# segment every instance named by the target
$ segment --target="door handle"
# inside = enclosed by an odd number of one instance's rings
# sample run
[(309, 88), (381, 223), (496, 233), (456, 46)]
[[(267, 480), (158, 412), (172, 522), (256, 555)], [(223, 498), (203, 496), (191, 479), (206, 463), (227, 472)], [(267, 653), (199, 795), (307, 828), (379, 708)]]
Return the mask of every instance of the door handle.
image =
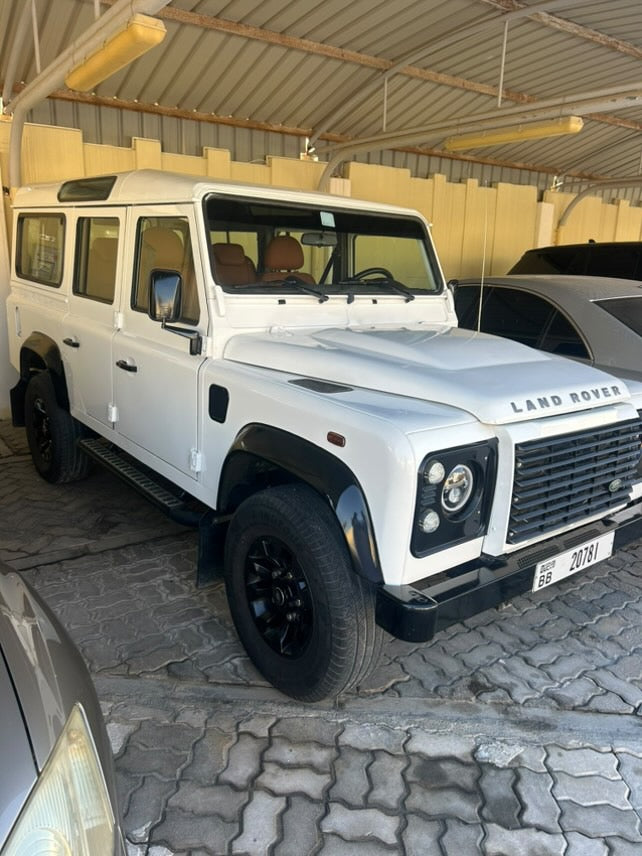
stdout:
[(68, 346), (74, 348), (80, 348), (80, 344), (76, 339), (69, 337), (63, 339), (63, 343)]
[(137, 372), (137, 368), (136, 364), (129, 363), (125, 360), (121, 359), (116, 362), (116, 366), (126, 371), (135, 373)]

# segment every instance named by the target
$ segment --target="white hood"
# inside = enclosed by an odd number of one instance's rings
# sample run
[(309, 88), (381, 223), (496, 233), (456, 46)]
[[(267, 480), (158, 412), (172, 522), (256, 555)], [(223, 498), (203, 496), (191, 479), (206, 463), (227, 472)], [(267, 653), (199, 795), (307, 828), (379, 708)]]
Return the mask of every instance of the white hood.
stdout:
[(312, 378), (450, 405), (472, 414), (484, 423), (501, 424), (582, 410), (629, 400), (629, 391), (621, 380), (577, 362), (554, 357), (508, 340), (456, 328), (333, 328), (307, 332), (280, 328), (264, 333), (240, 334), (230, 339), (225, 348), (224, 358), (238, 362)]

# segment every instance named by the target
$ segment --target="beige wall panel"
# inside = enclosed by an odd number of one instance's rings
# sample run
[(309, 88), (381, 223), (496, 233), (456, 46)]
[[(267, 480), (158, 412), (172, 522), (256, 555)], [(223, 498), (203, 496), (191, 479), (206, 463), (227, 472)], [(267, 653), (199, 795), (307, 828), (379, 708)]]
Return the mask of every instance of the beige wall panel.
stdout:
[(160, 141), (151, 139), (137, 138), (133, 138), (132, 142), (135, 158), (135, 169), (162, 169), (162, 153)]
[(224, 179), (231, 179), (231, 156), (228, 150), (206, 147), (203, 151), (203, 155), (206, 161), (206, 176)]
[(83, 140), (81, 131), (50, 126), (25, 125), (22, 145), (22, 182), (26, 184), (40, 182), (49, 182), (82, 176), (84, 172), (83, 159)]
[(532, 247), (535, 239), (537, 214), (537, 191), (536, 187), (498, 183), (497, 188), (497, 203), (495, 217), (495, 230), (492, 255), (489, 272), (494, 275), (504, 274), (528, 248)]
[(410, 170), (351, 162), (347, 166), (347, 176), (351, 183), (354, 198), (359, 198), (403, 206), (408, 204), (410, 176)]
[(535, 237), (533, 246), (538, 247), (551, 246), (555, 241), (555, 229), (556, 225), (555, 216), (555, 207), (552, 203), (546, 202), (540, 202), (537, 206), (537, 213), (535, 227)]
[(430, 223), (432, 220), (434, 189), (432, 179), (426, 179), (410, 177), (407, 186), (407, 195), (402, 203), (406, 207), (413, 208), (419, 210), (426, 218)]
[(267, 165), (271, 171), (271, 185), (293, 188), (315, 191), (317, 188), (325, 166), (323, 163), (311, 161), (300, 160), (272, 156), (267, 158)]
[(629, 200), (619, 200), (614, 206), (617, 212), (614, 240), (619, 241), (639, 241), (642, 229), (642, 208), (638, 207), (631, 207)]
[[(7, 232), (9, 207), (7, 203), (8, 199), (3, 196), (3, 203), (0, 207), (0, 308), (0, 360), (0, 419), (10, 418), (10, 407), (9, 390), (18, 382), (18, 374), (9, 363), (9, 356), (8, 333), (6, 321), (6, 302), (9, 292), (9, 240)], [(0, 167), (0, 188), (3, 183), (4, 172)]]
[(271, 175), (271, 169), (261, 164), (256, 164), (240, 162), (231, 162), (231, 174), (230, 178), (241, 183), (252, 183), (266, 185), (270, 185)]
[[(603, 203), (600, 199), (590, 198), (593, 203), (592, 209), (587, 207), (584, 236), (579, 239), (583, 242), (592, 239), (598, 241), (611, 241), (615, 240), (617, 217), (617, 206), (609, 203)], [(592, 211), (594, 216), (594, 223), (599, 223), (599, 229), (591, 228), (591, 218), (590, 211)]]
[(134, 150), (130, 149), (94, 144), (84, 144), (85, 175), (95, 175), (129, 171), (135, 168)]
[(458, 271), (451, 275), (457, 277), (480, 276), (483, 268), (484, 273), (489, 273), (494, 236), (496, 214), (497, 188), (479, 187), (477, 180), (467, 180), (465, 184), (466, 194), (461, 260)]
[(466, 204), (466, 184), (448, 183), (445, 176), (437, 174), (433, 178), (433, 196), (432, 233), (446, 278), (448, 279), (458, 276), (461, 269), (464, 231), (464, 223)]
[(177, 154), (167, 153), (162, 153), (161, 158), (161, 168), (166, 171), (170, 171), (190, 175), (200, 175), (205, 176), (207, 173), (207, 161), (202, 157)]

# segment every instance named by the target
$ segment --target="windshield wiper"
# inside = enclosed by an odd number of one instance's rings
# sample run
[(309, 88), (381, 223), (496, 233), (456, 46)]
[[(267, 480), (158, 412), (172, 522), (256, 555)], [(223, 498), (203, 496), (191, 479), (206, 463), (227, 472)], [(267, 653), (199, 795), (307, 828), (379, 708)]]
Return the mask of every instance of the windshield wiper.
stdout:
[[(404, 297), (406, 303), (415, 300), (415, 295), (408, 287), (394, 279), (384, 278), (364, 280), (352, 277), (342, 281), (337, 284), (339, 287), (350, 286), (359, 283), (365, 286), (371, 285), (387, 287), (391, 291)], [(355, 292), (348, 289), (348, 303), (354, 302)]]
[(324, 292), (305, 284), (294, 275), (284, 278), (283, 282), (285, 285), (292, 286), (301, 292), (313, 295), (318, 298), (319, 304), (329, 300), (329, 296)]

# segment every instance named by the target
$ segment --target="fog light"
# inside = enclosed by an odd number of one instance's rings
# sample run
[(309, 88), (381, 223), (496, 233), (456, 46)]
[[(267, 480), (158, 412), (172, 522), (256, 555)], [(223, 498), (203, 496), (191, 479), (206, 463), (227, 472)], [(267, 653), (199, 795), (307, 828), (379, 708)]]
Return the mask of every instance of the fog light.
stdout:
[(424, 473), (424, 481), (429, 484), (434, 485), (438, 484), (443, 481), (445, 474), (445, 469), (443, 465), (440, 461), (434, 461), (429, 464)]
[(444, 510), (450, 513), (455, 513), (463, 509), (473, 493), (474, 483), (473, 473), (469, 467), (465, 465), (459, 464), (452, 469), (445, 480), (442, 491), (441, 503)]
[(431, 509), (426, 512), (419, 522), (419, 525), (422, 531), (427, 534), (431, 534), (437, 530), (440, 524), (440, 518), (437, 512)]

